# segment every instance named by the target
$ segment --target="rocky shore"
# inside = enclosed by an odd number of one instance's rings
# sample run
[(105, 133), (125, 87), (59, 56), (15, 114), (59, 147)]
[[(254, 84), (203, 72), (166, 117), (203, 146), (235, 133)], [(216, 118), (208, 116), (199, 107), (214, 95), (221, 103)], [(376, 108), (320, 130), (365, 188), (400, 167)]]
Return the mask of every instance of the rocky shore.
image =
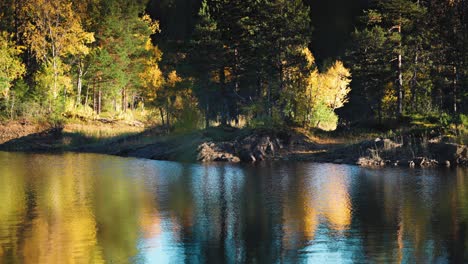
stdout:
[(314, 144), (307, 141), (300, 141), (293, 145), (276, 137), (266, 136), (251, 136), (232, 142), (205, 142), (198, 147), (198, 161), (203, 162), (255, 162), (267, 160), (297, 160), (346, 164), (355, 164), (364, 167), (404, 166), (409, 167), (435, 167), (468, 166), (468, 148), (464, 145), (447, 142), (432, 142), (421, 144), (397, 143), (390, 139), (378, 139), (364, 141), (354, 145), (327, 147)]
[(433, 140), (429, 142), (409, 143), (410, 142), (397, 143), (390, 139), (382, 139), (378, 138), (372, 141), (367, 141), (363, 142), (358, 145), (360, 155), (357, 160), (356, 164), (365, 167), (401, 166), (410, 167), (436, 167), (441, 166), (445, 167), (458, 166), (468, 166), (468, 148), (464, 145), (441, 141), (437, 140)]

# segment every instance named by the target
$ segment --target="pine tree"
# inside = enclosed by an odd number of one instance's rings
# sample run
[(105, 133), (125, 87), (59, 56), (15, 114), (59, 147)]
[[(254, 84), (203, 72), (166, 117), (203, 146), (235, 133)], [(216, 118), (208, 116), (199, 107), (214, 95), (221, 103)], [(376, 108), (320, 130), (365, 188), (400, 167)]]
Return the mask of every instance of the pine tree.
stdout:
[(106, 89), (105, 94), (108, 100), (112, 100), (114, 110), (117, 110), (118, 100), (120, 96), (120, 110), (125, 113), (129, 105), (134, 103), (127, 100), (134, 98), (142, 83), (140, 81), (139, 75), (145, 68), (145, 60), (149, 50), (145, 48), (151, 41), (150, 36), (158, 31), (158, 25), (151, 20), (148, 15), (143, 15), (145, 8), (144, 3), (126, 0), (103, 0), (100, 5), (99, 9), (100, 13), (100, 22), (95, 26), (97, 31), (97, 51), (92, 63), (98, 65), (103, 64), (103, 67), (90, 67), (96, 70), (89, 74), (90, 83), (106, 84)]
[(412, 93), (411, 99), (414, 103), (416, 96), (416, 87), (421, 85), (417, 79), (422, 75), (427, 74), (427, 69), (423, 64), (428, 62), (423, 60), (427, 58), (427, 54), (423, 54), (424, 37), (423, 30), (418, 30), (418, 26), (422, 26), (420, 22), (425, 13), (424, 6), (410, 0), (397, 0), (393, 1), (379, 1), (374, 4), (374, 9), (367, 10), (363, 19), (363, 29), (354, 32), (354, 45), (349, 52), (350, 63), (353, 67), (355, 85), (360, 87), (354, 92), (361, 91), (360, 95), (366, 97), (373, 111), (377, 112), (378, 118), (381, 122), (383, 114), (383, 107), (390, 109), (387, 104), (392, 103), (391, 96), (388, 92), (388, 87), (395, 87), (394, 92), (396, 98), (395, 113), (397, 117), (401, 117), (407, 108), (406, 103), (408, 94)]
[(387, 82), (392, 81), (390, 76), (392, 75), (391, 66), (388, 62), (391, 60), (388, 52), (386, 36), (386, 30), (374, 23), (380, 21), (380, 15), (370, 11), (364, 17), (365, 23), (369, 26), (361, 31), (357, 30), (353, 33), (353, 46), (348, 52), (348, 64), (352, 66), (353, 80), (353, 90), (351, 93), (351, 107), (356, 108), (357, 117), (364, 117), (367, 109), (373, 114), (376, 114), (381, 123), (383, 116), (382, 108), (384, 93), (384, 87)]
[(191, 42), (191, 48), (189, 54), (189, 64), (191, 64), (191, 72), (195, 75), (197, 79), (195, 83), (195, 94), (197, 95), (199, 103), (205, 115), (205, 126), (209, 127), (210, 121), (216, 117), (219, 100), (219, 95), (216, 91), (216, 83), (213, 77), (224, 64), (223, 44), (221, 40), (221, 33), (219, 29), (218, 24), (214, 19), (208, 1), (204, 0), (199, 12), (199, 21), (195, 29)]

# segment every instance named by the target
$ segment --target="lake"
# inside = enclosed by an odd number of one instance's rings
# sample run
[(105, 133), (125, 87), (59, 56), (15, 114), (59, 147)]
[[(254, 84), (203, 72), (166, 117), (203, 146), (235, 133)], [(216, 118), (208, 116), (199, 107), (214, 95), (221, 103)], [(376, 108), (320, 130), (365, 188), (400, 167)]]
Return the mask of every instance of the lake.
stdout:
[(234, 165), (224, 164), (204, 165), (115, 157), (102, 155), (65, 153), (58, 155), (10, 153), (0, 152), (0, 263), (268, 263), (457, 263), (468, 262), (468, 169), (367, 169), (346, 165), (289, 162), (254, 165)]

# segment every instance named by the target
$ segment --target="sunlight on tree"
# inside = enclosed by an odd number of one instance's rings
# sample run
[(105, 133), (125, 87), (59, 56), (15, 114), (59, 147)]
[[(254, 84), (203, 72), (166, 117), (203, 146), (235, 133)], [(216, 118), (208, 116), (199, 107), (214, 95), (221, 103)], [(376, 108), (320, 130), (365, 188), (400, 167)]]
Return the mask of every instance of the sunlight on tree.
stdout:
[(3, 98), (8, 99), (11, 86), (13, 81), (20, 78), (24, 75), (26, 70), (24, 65), (21, 61), (19, 55), (21, 54), (22, 48), (21, 46), (16, 46), (14, 42), (11, 41), (11, 36), (6, 32), (0, 32), (0, 92)]

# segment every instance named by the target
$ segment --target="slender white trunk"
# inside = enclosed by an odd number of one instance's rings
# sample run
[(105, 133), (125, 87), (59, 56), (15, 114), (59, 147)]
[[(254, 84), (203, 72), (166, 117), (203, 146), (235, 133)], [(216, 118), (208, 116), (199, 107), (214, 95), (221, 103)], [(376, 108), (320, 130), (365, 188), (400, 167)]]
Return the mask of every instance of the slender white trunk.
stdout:
[(77, 87), (77, 96), (75, 106), (79, 105), (79, 104), (81, 105), (82, 100), (81, 102), (82, 85), (83, 69), (81, 59), (80, 60), (78, 66), (78, 70)]

